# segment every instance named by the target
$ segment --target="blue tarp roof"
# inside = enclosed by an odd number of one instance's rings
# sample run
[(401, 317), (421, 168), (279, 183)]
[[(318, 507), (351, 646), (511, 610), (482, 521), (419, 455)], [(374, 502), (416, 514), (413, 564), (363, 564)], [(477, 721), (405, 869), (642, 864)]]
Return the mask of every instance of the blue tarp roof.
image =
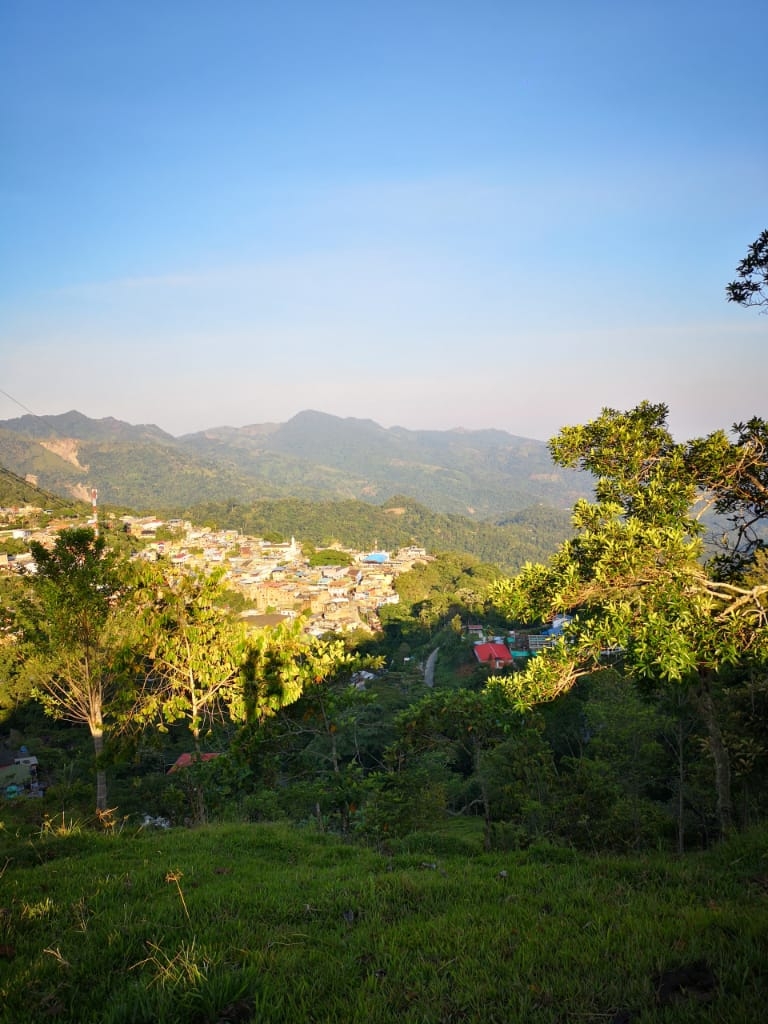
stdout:
[(366, 562), (373, 562), (379, 564), (386, 563), (389, 559), (389, 554), (386, 552), (380, 552), (376, 551), (365, 555), (364, 560)]

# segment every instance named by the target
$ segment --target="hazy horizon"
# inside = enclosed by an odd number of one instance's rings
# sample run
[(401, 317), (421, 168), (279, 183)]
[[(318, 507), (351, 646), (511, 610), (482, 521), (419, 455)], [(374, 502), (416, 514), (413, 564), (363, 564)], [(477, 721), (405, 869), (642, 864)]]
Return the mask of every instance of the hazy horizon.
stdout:
[[(503, 429), (496, 427), (483, 427), (469, 428), (459, 425), (448, 428), (410, 428), (398, 423), (385, 425), (370, 417), (340, 416), (327, 410), (315, 409), (301, 409), (282, 420), (255, 421), (237, 425), (229, 423), (211, 423), (192, 431), (187, 431), (177, 434), (167, 430), (159, 423), (112, 416), (92, 417), (78, 409), (66, 409), (59, 412), (35, 413), (21, 406), (17, 414), (0, 418), (0, 423), (11, 422), (30, 415), (46, 421), (61, 416), (77, 413), (95, 421), (108, 420), (116, 420), (132, 426), (156, 427), (177, 438), (196, 433), (202, 433), (219, 429), (246, 429), (250, 427), (280, 426), (305, 413), (316, 414), (344, 420), (363, 422), (371, 422), (384, 429), (398, 429), (418, 431), (436, 430), (440, 432), (469, 432), (486, 430), (497, 431)], [(536, 438), (529, 435), (512, 435), (528, 441), (546, 442), (549, 438)], [(6, 403), (18, 404), (13, 397), (0, 391), (0, 395)], [(55, 424), (51, 423), (52, 430), (56, 432)]]

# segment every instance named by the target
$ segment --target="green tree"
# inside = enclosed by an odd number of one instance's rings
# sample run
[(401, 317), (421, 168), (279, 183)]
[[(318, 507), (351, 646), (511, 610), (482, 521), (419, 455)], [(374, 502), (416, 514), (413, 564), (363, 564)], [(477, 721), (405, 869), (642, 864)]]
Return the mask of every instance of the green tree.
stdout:
[(673, 767), (669, 752), (662, 741), (671, 731), (671, 724), (663, 714), (658, 702), (639, 693), (634, 681), (614, 671), (606, 671), (597, 674), (589, 687), (588, 698), (583, 705), (583, 728), (587, 738), (582, 757), (571, 761), (577, 781), (585, 759), (615, 786), (616, 798), (599, 822), (594, 803), (586, 806), (585, 813), (598, 833), (603, 830), (600, 846), (639, 848), (656, 842), (668, 819), (668, 808), (663, 809), (653, 799), (655, 794), (669, 792)]
[(595, 478), (595, 501), (578, 501), (572, 514), (577, 536), (563, 544), (547, 565), (526, 565), (517, 577), (495, 584), (493, 595), (498, 608), (513, 621), (532, 622), (568, 612), (573, 618), (558, 643), (530, 661), (526, 671), (500, 681), (518, 708), (524, 708), (566, 692), (580, 676), (606, 665), (607, 660), (620, 655), (627, 673), (652, 684), (690, 686), (708, 733), (709, 751), (714, 762), (720, 831), (729, 831), (733, 817), (730, 758), (718, 714), (716, 695), (720, 672), (768, 662), (768, 586), (744, 586), (721, 579), (702, 564), (702, 530), (696, 515), (730, 483), (735, 487), (749, 468), (759, 468), (759, 454), (742, 450), (719, 432), (687, 444), (675, 443), (667, 427), (667, 406), (643, 403), (626, 413), (608, 409), (586, 425), (565, 428), (549, 443), (554, 460), (562, 466), (590, 471)]
[[(364, 755), (362, 748), (363, 713), (373, 703), (369, 694), (349, 684), (355, 671), (360, 668), (376, 669), (382, 664), (379, 657), (359, 654), (349, 649), (347, 639), (311, 636), (303, 632), (303, 620), (261, 630), (248, 638), (248, 650), (242, 671), (247, 727), (237, 736), (236, 747), (266, 784), (273, 785), (278, 774), (282, 777), (281, 798), (297, 801), (321, 822), (327, 813), (338, 815), (342, 830), (347, 831), (353, 806), (358, 802)], [(381, 723), (377, 721), (377, 733), (381, 734)]]
[(298, 788), (299, 795), (311, 804), (310, 809), (321, 823), (330, 815), (337, 819), (341, 832), (349, 831), (351, 813), (362, 799), (361, 788), (364, 767), (360, 733), (366, 708), (373, 702), (371, 695), (350, 685), (348, 668), (338, 667), (330, 678), (320, 680), (307, 687), (298, 701), (281, 712), (272, 730), (273, 736), (279, 736), (283, 754), (282, 763)]
[(126, 715), (126, 722), (134, 731), (151, 727), (164, 731), (176, 723), (185, 722), (191, 735), (194, 748), (193, 764), (184, 770), (182, 787), (186, 792), (193, 821), (202, 822), (208, 817), (203, 782), (211, 776), (205, 770), (201, 760), (203, 736), (211, 735), (216, 728), (244, 718), (243, 690), (240, 672), (245, 652), (245, 631), (222, 606), (223, 568), (210, 575), (175, 571), (157, 564), (143, 566), (141, 582), (135, 593), (137, 626), (129, 658), (134, 672), (140, 681), (136, 700)]
[(348, 566), (352, 564), (352, 556), (348, 552), (331, 548), (319, 550), (308, 550), (304, 545), (304, 553), (311, 567), (336, 566)]
[(520, 723), (520, 716), (511, 708), (500, 688), (490, 687), (484, 691), (457, 690), (453, 691), (440, 690), (429, 693), (400, 716), (398, 722), (401, 738), (400, 753), (405, 759), (441, 750), (447, 755), (448, 762), (471, 776), (478, 795), (472, 802), (481, 808), (484, 824), (484, 847), (489, 851), (492, 840), (492, 817), (491, 796), (494, 774), (488, 770), (487, 759), (489, 753), (499, 746)]
[(11, 556), (23, 553), (27, 551), (27, 544), (21, 539), (8, 538), (0, 541), (0, 554), (12, 555)]
[(697, 475), (711, 496), (714, 512), (725, 520), (728, 527), (719, 539), (718, 552), (712, 567), (715, 576), (722, 580), (735, 580), (749, 572), (758, 554), (766, 545), (765, 525), (768, 520), (768, 423), (756, 416), (745, 423), (734, 424), (732, 441), (721, 431), (690, 443), (688, 454), (688, 463), (695, 467)]
[(142, 677), (142, 685), (130, 716), (135, 722), (165, 729), (176, 722), (185, 721), (192, 736), (195, 752), (201, 754), (201, 737), (216, 725), (245, 717), (240, 673), (245, 653), (245, 633), (221, 605), (223, 569), (209, 575), (174, 571), (157, 565), (145, 565), (141, 587), (137, 591), (139, 627), (133, 651), (134, 665)]
[(36, 653), (30, 638), (30, 630), (25, 629), (23, 608), (25, 604), (24, 595), (27, 585), (23, 577), (15, 574), (0, 574), (0, 722), (31, 698), (32, 681), (25, 669)]
[(737, 278), (726, 286), (727, 300), (745, 306), (768, 306), (768, 230), (764, 230), (749, 247), (747, 254), (737, 267)]
[(35, 694), (52, 717), (87, 726), (92, 737), (96, 762), (96, 807), (100, 812), (107, 808), (107, 782), (102, 757), (109, 716), (118, 697), (122, 695), (123, 681), (118, 670), (118, 652), (124, 639), (125, 622), (120, 594), (126, 582), (113, 553), (107, 550), (104, 538), (89, 528), (75, 528), (60, 532), (51, 550), (34, 540), (29, 544), (38, 570), (30, 578), (30, 600), (26, 607), (27, 638), (37, 651), (28, 668), (35, 685)]
[(249, 636), (245, 658), (242, 667), (244, 710), (247, 721), (259, 723), (299, 699), (307, 688), (324, 682), (345, 671), (350, 674), (358, 664), (358, 659), (348, 651), (343, 640), (330, 638), (317, 638), (304, 633), (302, 620), (298, 619), (291, 623), (261, 630)]

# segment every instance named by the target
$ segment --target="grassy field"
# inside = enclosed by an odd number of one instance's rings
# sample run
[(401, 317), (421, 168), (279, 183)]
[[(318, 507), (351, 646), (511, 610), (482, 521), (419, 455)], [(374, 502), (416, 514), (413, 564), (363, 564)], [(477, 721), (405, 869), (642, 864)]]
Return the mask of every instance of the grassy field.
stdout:
[(48, 1021), (109, 1024), (150, 1024), (248, 1022), (553, 1022), (575, 1024), (646, 1022), (756, 1022), (764, 1019), (768, 1000), (768, 833), (754, 832), (708, 852), (684, 857), (589, 857), (546, 846), (510, 854), (482, 854), (479, 834), (466, 821), (450, 832), (412, 836), (384, 854), (304, 829), (273, 825), (232, 825), (163, 832), (125, 827), (119, 834), (97, 834), (60, 822), (33, 836), (0, 829), (0, 1020), (5, 1024)]

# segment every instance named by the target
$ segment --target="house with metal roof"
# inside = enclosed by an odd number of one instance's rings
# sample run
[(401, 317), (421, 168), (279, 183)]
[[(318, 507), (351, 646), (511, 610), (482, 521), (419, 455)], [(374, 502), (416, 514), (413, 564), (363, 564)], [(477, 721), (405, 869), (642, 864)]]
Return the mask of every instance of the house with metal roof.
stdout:
[(479, 663), (494, 669), (501, 669), (506, 667), (512, 663), (513, 659), (509, 650), (503, 643), (491, 642), (486, 643), (478, 643), (474, 645), (474, 653)]

